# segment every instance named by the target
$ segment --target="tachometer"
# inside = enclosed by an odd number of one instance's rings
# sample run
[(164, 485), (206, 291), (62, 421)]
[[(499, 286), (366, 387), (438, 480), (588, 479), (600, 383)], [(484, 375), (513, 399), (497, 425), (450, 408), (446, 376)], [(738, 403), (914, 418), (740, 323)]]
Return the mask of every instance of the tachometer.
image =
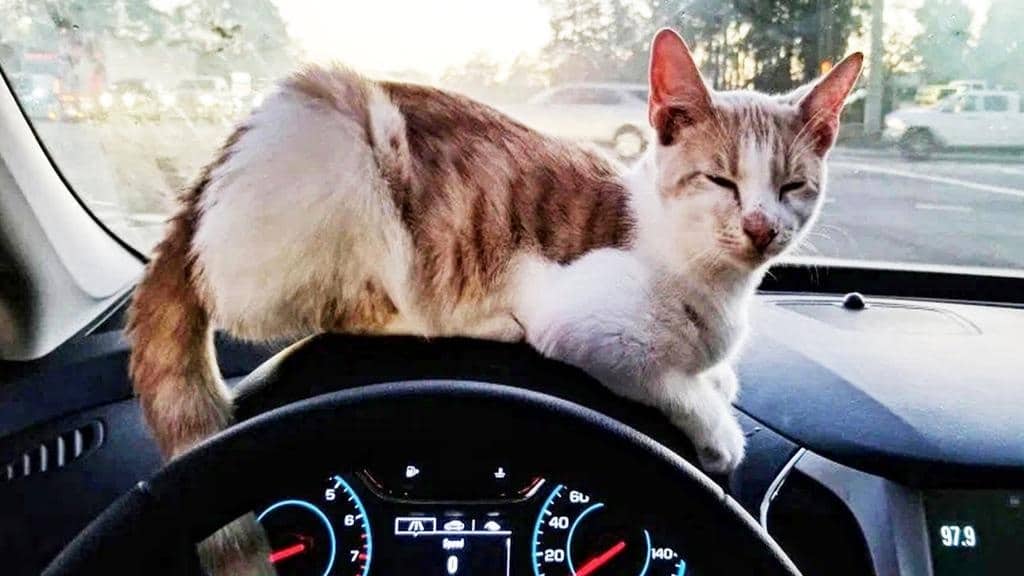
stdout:
[(320, 575), (367, 576), (372, 558), (372, 538), (369, 522), (361, 500), (342, 477), (335, 476), (330, 479), (321, 501), (315, 504), (306, 500), (294, 499), (278, 501), (267, 508), (256, 517), (266, 531), (271, 547), (270, 561), (279, 575)]
[(546, 498), (535, 522), (531, 552), (535, 576), (685, 576), (687, 563), (670, 547), (652, 544), (652, 534), (645, 528), (634, 524), (631, 518), (595, 500), (587, 493), (557, 484)]

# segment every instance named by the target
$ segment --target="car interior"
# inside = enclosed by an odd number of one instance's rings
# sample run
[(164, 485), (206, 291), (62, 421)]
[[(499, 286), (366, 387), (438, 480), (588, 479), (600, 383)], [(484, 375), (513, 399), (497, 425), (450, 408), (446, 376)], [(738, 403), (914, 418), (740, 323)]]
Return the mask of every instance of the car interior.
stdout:
[[(235, 398), (235, 424), (166, 465), (143, 419), (127, 370), (130, 345), (124, 333), (129, 300), (161, 231), (172, 197), (212, 157), (208, 150), (292, 62), (240, 54), (275, 34), (324, 37), (288, 58), (322, 54), (313, 46), (348, 43), (318, 23), (318, 7), (256, 1), (206, 42), (206, 51), (184, 65), (182, 40), (154, 42), (148, 35), (227, 16), (220, 2), (125, 2), (120, 27), (143, 11), (161, 26), (115, 30), (113, 11), (14, 4), (0, 22), (0, 574), (203, 574), (195, 545), (238, 517), (254, 517), (266, 532), (277, 574), (356, 576), (400, 574), (706, 576), (716, 574), (971, 576), (1021, 574), (1020, 547), (1024, 535), (1024, 165), (1018, 151), (911, 160), (900, 156), (897, 142), (857, 148), (883, 131), (881, 78), (863, 119), (844, 115), (844, 128), (863, 131), (839, 142), (832, 172), (836, 202), (825, 201), (819, 253), (798, 253), (770, 270), (750, 307), (752, 331), (735, 362), (742, 388), (734, 406), (746, 436), (747, 456), (728, 476), (706, 474), (695, 463), (694, 447), (659, 411), (617, 397), (584, 372), (543, 356), (527, 345), (468, 339), (316, 334), (294, 342), (241, 342), (218, 334), (218, 364)], [(421, 62), (474, 57), (473, 41), (498, 53), (538, 6), (542, 17), (570, 5), (635, 8), (630, 2), (513, 3), (466, 9), (460, 22), (400, 2), (358, 9), (360, 19), (383, 18), (388, 9), (447, 33), (504, 17), (512, 29), (356, 64), (400, 71), (404, 59), (473, 95), (463, 76)], [(152, 110), (129, 114), (128, 98), (101, 90), (57, 95), (38, 115), (33, 102), (45, 100), (25, 75), (47, 73), (74, 51), (73, 69), (103, 60), (104, 82), (195, 68), (227, 85), (189, 109), (158, 87), (190, 82), (185, 76), (153, 82)], [(857, 46), (896, 41), (870, 29), (883, 1), (817, 3), (839, 7), (812, 13), (833, 36), (829, 59)], [(704, 64), (721, 87), (766, 87), (731, 63), (728, 49), (756, 57), (754, 36), (731, 40), (712, 29)], [(932, 1), (885, 4), (887, 26), (906, 18), (927, 34)], [(966, 13), (984, 8), (976, 29), (1024, 15), (1013, 0), (961, 4)], [(597, 71), (552, 79), (566, 83), (621, 82), (635, 92), (636, 77), (596, 77)], [(567, 34), (550, 37), (545, 16), (537, 46), (566, 52)], [(1003, 92), (1024, 88), (1024, 77), (985, 79)], [(896, 109), (903, 84), (885, 85), (885, 108)], [(255, 41), (220, 44), (258, 22)], [(628, 16), (638, 22), (655, 21), (661, 2)], [(932, 55), (919, 56), (923, 69), (911, 70), (923, 87)], [(476, 94), (518, 90), (485, 83)], [(74, 116), (60, 116), (59, 103), (74, 100)], [(680, 24), (701, 45), (700, 27)], [(1003, 52), (1024, 61), (1019, 43)]]

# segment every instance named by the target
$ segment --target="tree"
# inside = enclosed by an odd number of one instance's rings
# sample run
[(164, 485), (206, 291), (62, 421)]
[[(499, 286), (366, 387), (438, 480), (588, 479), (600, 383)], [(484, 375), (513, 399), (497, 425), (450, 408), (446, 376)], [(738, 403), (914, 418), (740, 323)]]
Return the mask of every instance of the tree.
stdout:
[(658, 28), (673, 27), (687, 40), (711, 85), (721, 89), (752, 88), (777, 92), (786, 91), (818, 76), (822, 62), (835, 62), (845, 54), (849, 37), (861, 27), (866, 0), (544, 0), (551, 14), (552, 38), (541, 54), (542, 65), (531, 66), (530, 73), (544, 71), (550, 83), (581, 81), (645, 82), (650, 39)]
[(716, 88), (727, 88), (738, 87), (734, 83), (736, 79), (729, 79), (730, 62), (735, 63), (740, 47), (739, 16), (734, 6), (735, 1), (703, 0), (692, 0), (685, 2), (666, 0), (651, 0), (652, 12), (656, 28), (671, 27), (679, 31), (686, 40), (689, 46), (702, 56), (702, 69), (710, 83)]
[(552, 82), (609, 80), (628, 81), (642, 81), (646, 72), (647, 45), (651, 34), (650, 14), (642, 2), (627, 0), (545, 0), (551, 14), (552, 41), (544, 48), (544, 56), (551, 64)]
[(519, 102), (547, 87), (550, 71), (543, 60), (526, 55), (520, 55), (509, 67), (505, 80), (502, 84), (501, 92), (504, 99), (510, 102)]
[(445, 87), (484, 100), (491, 100), (496, 87), (501, 67), (484, 53), (479, 53), (461, 66), (450, 68), (442, 75), (441, 82)]
[(639, 0), (646, 7), (638, 13), (650, 13), (646, 26), (636, 28), (641, 41), (632, 43), (634, 54), (644, 54), (635, 67), (645, 69), (647, 44), (655, 29), (668, 26), (680, 31), (696, 54), (709, 81), (718, 88), (729, 89), (750, 87), (770, 91), (784, 91), (817, 76), (822, 62), (834, 62), (844, 55), (850, 35), (861, 28), (864, 0)]
[(734, 0), (733, 6), (745, 32), (740, 50), (748, 55), (753, 68), (751, 83), (754, 88), (771, 92), (787, 91), (798, 84), (810, 81), (819, 76), (822, 65), (834, 63), (844, 56), (850, 35), (861, 28), (864, 0)]
[(923, 29), (913, 43), (921, 63), (923, 79), (931, 83), (943, 83), (964, 77), (967, 71), (968, 42), (970, 37), (971, 12), (962, 0), (927, 0), (916, 10), (916, 16)]
[(1024, 89), (1024, 42), (1021, 35), (1021, 26), (1024, 21), (1024, 3), (1019, 0), (993, 0), (986, 22), (982, 28), (977, 45), (970, 58), (971, 69), (982, 78), (992, 83), (1002, 85), (1009, 88)]

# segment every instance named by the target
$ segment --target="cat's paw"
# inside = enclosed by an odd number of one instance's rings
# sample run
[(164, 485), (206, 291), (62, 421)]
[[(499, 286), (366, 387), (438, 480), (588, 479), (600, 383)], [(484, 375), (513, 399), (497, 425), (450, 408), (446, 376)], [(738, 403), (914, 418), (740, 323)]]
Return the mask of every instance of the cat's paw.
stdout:
[(693, 439), (700, 465), (705, 472), (717, 474), (726, 474), (735, 469), (743, 459), (745, 452), (745, 437), (741, 428), (735, 418), (731, 416), (720, 419), (713, 428)]
[(206, 573), (215, 576), (273, 576), (277, 573), (268, 560), (271, 550), (264, 531), (253, 514), (247, 514), (220, 529), (198, 545), (199, 559)]
[(721, 363), (711, 368), (705, 373), (708, 380), (711, 384), (730, 404), (735, 401), (739, 390), (739, 383), (738, 378), (732, 366), (726, 363)]

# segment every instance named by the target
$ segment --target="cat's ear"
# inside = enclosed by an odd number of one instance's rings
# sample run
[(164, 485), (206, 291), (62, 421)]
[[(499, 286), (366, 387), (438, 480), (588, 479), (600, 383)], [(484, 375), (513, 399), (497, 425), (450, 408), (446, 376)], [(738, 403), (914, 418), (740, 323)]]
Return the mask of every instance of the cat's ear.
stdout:
[(845, 101), (857, 80), (863, 66), (863, 53), (857, 52), (850, 55), (834, 67), (801, 98), (798, 104), (802, 122), (809, 135), (813, 139), (815, 151), (821, 156), (831, 148), (838, 133), (840, 114), (843, 108)]
[(650, 65), (649, 120), (663, 146), (671, 144), (678, 129), (683, 126), (699, 122), (711, 113), (711, 101), (709, 92), (689, 49), (682, 38), (675, 31), (666, 28), (657, 32), (652, 44)]

